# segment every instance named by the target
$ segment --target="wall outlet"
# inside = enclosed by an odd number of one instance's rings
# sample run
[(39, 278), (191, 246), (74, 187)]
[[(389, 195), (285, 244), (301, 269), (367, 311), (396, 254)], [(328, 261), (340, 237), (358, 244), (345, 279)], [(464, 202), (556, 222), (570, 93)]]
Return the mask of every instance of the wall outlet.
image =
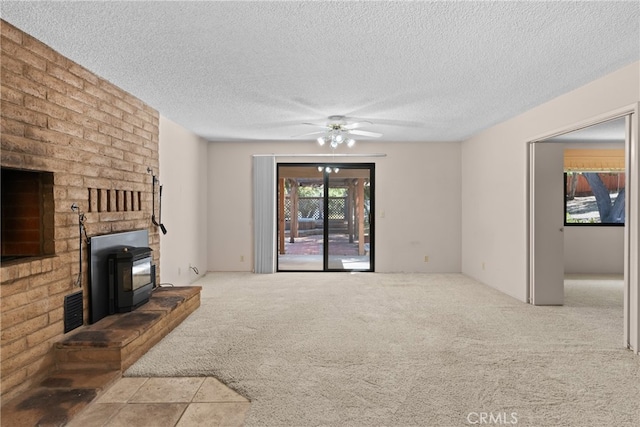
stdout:
[(182, 275), (181, 274), (181, 269), (182, 268), (178, 267), (178, 276)]
[(424, 261), (425, 263), (429, 262), (429, 256), (427, 255), (424, 256)]
[(240, 262), (244, 262), (245, 258), (244, 260), (244, 255), (241, 255), (240, 258)]
[(482, 262), (482, 270), (485, 270), (485, 262)]

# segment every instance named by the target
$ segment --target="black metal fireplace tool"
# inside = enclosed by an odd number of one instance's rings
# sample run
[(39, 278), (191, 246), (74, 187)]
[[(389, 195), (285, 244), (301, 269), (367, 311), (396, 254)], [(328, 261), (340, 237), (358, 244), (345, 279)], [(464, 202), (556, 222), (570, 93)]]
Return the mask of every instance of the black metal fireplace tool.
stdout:
[(81, 287), (82, 285), (82, 255), (83, 233), (84, 235), (84, 239), (87, 245), (89, 244), (89, 239), (86, 232), (86, 228), (84, 224), (86, 219), (85, 215), (80, 209), (78, 205), (74, 202), (71, 206), (71, 210), (78, 214), (79, 236), (79, 272), (78, 277), (76, 282), (76, 286)]
[(162, 224), (161, 217), (162, 192), (162, 185), (159, 185), (159, 213), (158, 220), (156, 220), (155, 211), (155, 198), (156, 188), (155, 190), (156, 183), (160, 183), (155, 175), (153, 175), (153, 171), (151, 168), (147, 168), (147, 172), (152, 174), (152, 222), (155, 226), (160, 227), (163, 234), (167, 233), (166, 227)]

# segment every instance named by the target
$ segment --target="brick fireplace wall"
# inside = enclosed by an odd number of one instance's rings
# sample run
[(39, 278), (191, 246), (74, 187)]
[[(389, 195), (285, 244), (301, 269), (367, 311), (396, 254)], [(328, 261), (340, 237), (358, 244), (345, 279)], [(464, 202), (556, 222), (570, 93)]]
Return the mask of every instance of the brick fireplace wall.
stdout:
[[(86, 216), (86, 229), (88, 237), (122, 231), (148, 229), (155, 262), (159, 267), (160, 248), (158, 229), (151, 224), (152, 206), (152, 177), (147, 168), (159, 177), (158, 135), (159, 113), (131, 95), (63, 56), (5, 21), (0, 21), (1, 38), (1, 166), (5, 168), (53, 173), (53, 203), (47, 203), (54, 216), (53, 254), (11, 260), (2, 263), (0, 289), (1, 329), (1, 391), (3, 400), (12, 397), (41, 379), (54, 369), (53, 345), (64, 336), (64, 297), (79, 290), (76, 284), (80, 268), (78, 215), (70, 208), (74, 202)], [(82, 243), (82, 283), (85, 324), (88, 318), (88, 264), (86, 243)]]

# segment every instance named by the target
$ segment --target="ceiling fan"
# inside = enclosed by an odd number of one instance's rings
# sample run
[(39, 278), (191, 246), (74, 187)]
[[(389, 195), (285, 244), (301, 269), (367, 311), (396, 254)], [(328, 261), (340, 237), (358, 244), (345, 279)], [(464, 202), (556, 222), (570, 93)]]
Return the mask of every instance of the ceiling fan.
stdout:
[(309, 125), (323, 128), (323, 130), (316, 131), (296, 136), (301, 137), (319, 134), (326, 134), (316, 139), (321, 146), (328, 142), (332, 148), (336, 148), (340, 144), (345, 143), (349, 147), (353, 146), (355, 142), (351, 135), (363, 136), (376, 138), (383, 135), (379, 133), (359, 129), (360, 127), (373, 124), (371, 122), (365, 121), (350, 123), (345, 116), (337, 115), (328, 116), (328, 123), (324, 124), (310, 123), (302, 123), (305, 125)]

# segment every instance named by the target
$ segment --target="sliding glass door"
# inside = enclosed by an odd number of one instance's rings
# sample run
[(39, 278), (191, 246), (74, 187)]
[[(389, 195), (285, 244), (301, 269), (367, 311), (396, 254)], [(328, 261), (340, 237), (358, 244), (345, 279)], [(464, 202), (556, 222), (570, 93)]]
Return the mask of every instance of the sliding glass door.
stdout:
[(278, 164), (278, 271), (374, 271), (373, 255), (374, 231), (373, 217), (374, 171), (374, 164)]
[(324, 172), (313, 165), (278, 165), (278, 271), (324, 271), (324, 266)]

